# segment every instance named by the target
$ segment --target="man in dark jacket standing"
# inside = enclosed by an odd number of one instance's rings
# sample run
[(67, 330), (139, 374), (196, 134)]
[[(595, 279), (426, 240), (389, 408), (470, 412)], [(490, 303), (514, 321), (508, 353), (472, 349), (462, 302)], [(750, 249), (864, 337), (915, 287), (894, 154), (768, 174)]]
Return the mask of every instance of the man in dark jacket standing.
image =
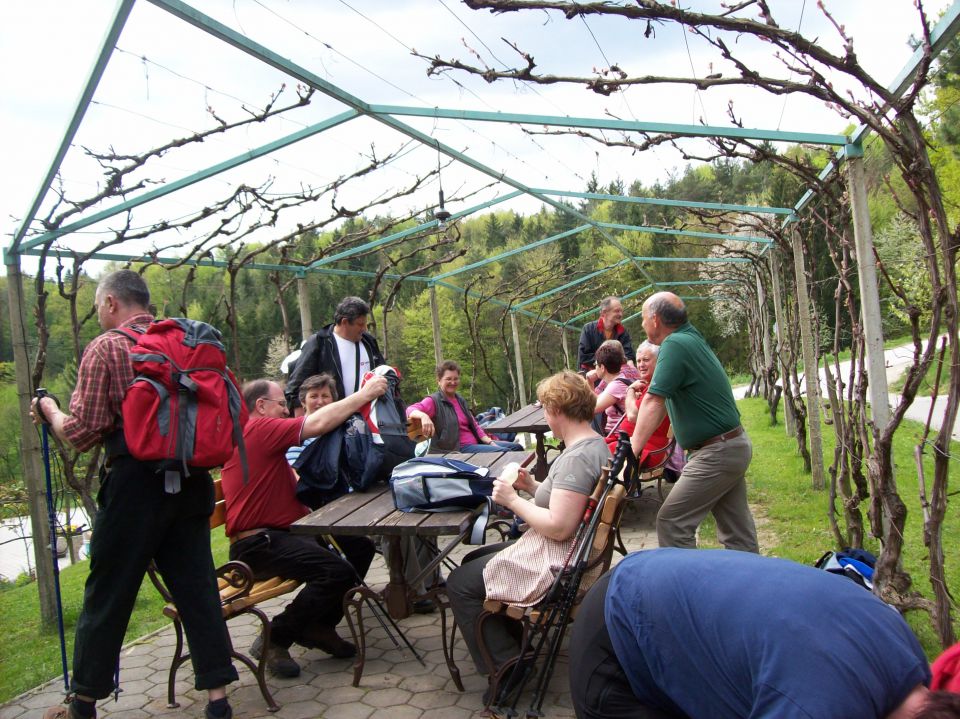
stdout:
[(285, 396), (298, 416), (303, 413), (299, 399), (299, 387), (306, 378), (321, 373), (330, 374), (336, 380), (338, 397), (345, 398), (356, 392), (364, 374), (385, 362), (375, 337), (367, 331), (367, 317), (371, 311), (370, 306), (359, 297), (344, 297), (336, 308), (333, 323), (324, 327), (307, 340), (286, 385)]
[(582, 328), (578, 350), (578, 367), (579, 371), (588, 373), (594, 369), (595, 357), (595, 352), (604, 341), (611, 339), (618, 340), (622, 345), (629, 364), (633, 365), (634, 355), (634, 350), (630, 336), (621, 323), (623, 316), (623, 309), (619, 298), (612, 296), (602, 299), (600, 306), (600, 316), (598, 320), (589, 322)]

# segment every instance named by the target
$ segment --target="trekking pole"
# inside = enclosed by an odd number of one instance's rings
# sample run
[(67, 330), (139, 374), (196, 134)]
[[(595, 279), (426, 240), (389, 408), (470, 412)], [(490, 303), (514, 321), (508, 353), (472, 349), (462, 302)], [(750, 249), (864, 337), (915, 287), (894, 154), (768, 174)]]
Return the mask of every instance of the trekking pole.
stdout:
[[(62, 602), (56, 541), (56, 528), (57, 522), (53, 499), (50, 459), (49, 440), (49, 431), (47, 421), (38, 400), (37, 411), (41, 420), (41, 436), (44, 467), (51, 555), (52, 554), (58, 626), (64, 684), (64, 690), (67, 695), (70, 693)], [(37, 388), (35, 397), (39, 400), (45, 397), (51, 397), (56, 402), (56, 398), (49, 394), (45, 388)]]
[(566, 591), (560, 603), (558, 614), (558, 630), (554, 635), (548, 651), (544, 668), (538, 682), (527, 716), (542, 716), (542, 707), (548, 683), (568, 624), (568, 620), (576, 600), (583, 577), (587, 570), (593, 543), (599, 523), (602, 517), (599, 509), (609, 493), (619, 481), (618, 476), (626, 459), (627, 452), (631, 450), (630, 439), (626, 432), (620, 431), (617, 447), (604, 489), (598, 502), (593, 506), (589, 529), (584, 542), (580, 545)]
[[(563, 569), (558, 574), (543, 600), (549, 607), (530, 659), (535, 662), (550, 638), (545, 663), (538, 680), (536, 691), (526, 716), (541, 716), (540, 709), (566, 627), (567, 621), (588, 563), (601, 514), (598, 510), (611, 490), (619, 481), (617, 477), (621, 471), (629, 446), (629, 435), (621, 430), (616, 452), (607, 469), (606, 482), (589, 497), (582, 519)], [(511, 693), (513, 699), (509, 707), (505, 708), (507, 716), (516, 716), (516, 707), (526, 683), (526, 676), (517, 676), (517, 672), (528, 672), (526, 667), (520, 667), (524, 655), (531, 645), (528, 632), (521, 645), (520, 661), (512, 667), (508, 677), (503, 677), (508, 685), (516, 678), (520, 681)], [(550, 633), (556, 625), (557, 630), (551, 638)], [(504, 710), (502, 703), (498, 708)]]
[[(406, 646), (422, 666), (426, 666), (424, 661), (409, 641), (400, 628), (378, 600), (365, 595), (364, 599), (376, 619), (396, 648), (402, 648), (385, 622), (384, 616), (403, 641)], [(330, 547), (345, 561), (350, 564), (344, 552), (332, 535), (325, 535), (325, 539)], [(361, 586), (372, 592), (369, 586), (355, 569), (355, 574)]]

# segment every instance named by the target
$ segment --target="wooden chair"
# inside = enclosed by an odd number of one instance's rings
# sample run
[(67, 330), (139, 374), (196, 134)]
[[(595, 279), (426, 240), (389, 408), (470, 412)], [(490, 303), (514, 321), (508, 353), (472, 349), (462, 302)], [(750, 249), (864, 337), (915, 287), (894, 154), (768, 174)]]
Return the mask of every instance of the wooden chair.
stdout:
[[(503, 703), (513, 695), (515, 704), (529, 677), (530, 670), (546, 647), (545, 662), (527, 716), (539, 716), (539, 711), (566, 628), (574, 620), (581, 600), (597, 578), (609, 569), (627, 490), (617, 478), (624, 455), (629, 452), (629, 439), (618, 450), (618, 456), (602, 471), (589, 502), (582, 528), (567, 563), (554, 585), (541, 602), (531, 607), (522, 607), (495, 600), (487, 600), (476, 625), (477, 641), (491, 678), (487, 709), (494, 703)], [(521, 629), (521, 652), (515, 657), (497, 668), (484, 642), (483, 624), (494, 615), (519, 622)], [(448, 634), (445, 614), (450, 604), (444, 595), (440, 600), (444, 655), (451, 677), (459, 690), (463, 691), (459, 670), (452, 657), (452, 647), (455, 639), (456, 625), (453, 621)], [(576, 573), (574, 564), (579, 556), (587, 559)], [(500, 697), (500, 686), (512, 686), (506, 697)], [(519, 681), (513, 677), (515, 670), (520, 672)]]
[[(667, 445), (649, 453), (647, 459), (656, 463), (640, 467), (632, 453), (625, 463), (622, 478), (627, 489), (626, 502), (638, 501), (642, 496), (643, 483), (656, 481), (657, 493), (662, 504), (664, 498), (663, 487), (666, 465), (676, 445), (676, 440), (671, 426), (667, 434), (669, 441)], [(616, 531), (616, 539), (615, 550), (623, 556), (628, 554), (620, 532), (619, 524)]]
[[(264, 647), (270, 644), (270, 620), (257, 605), (267, 600), (296, 590), (300, 585), (300, 581), (275, 577), (257, 581), (247, 563), (230, 561), (215, 570), (218, 582), (222, 612), (225, 620), (247, 614), (254, 614), (259, 620), (263, 631)], [(178, 668), (190, 659), (190, 653), (184, 653), (184, 636), (182, 623), (179, 612), (155, 565), (152, 561), (148, 569), (149, 577), (167, 604), (162, 611), (173, 623), (176, 635), (175, 651), (171, 663), (168, 680), (168, 706), (174, 708), (179, 706), (175, 699), (175, 682)], [(267, 651), (262, 652), (259, 662), (233, 648), (231, 639), (231, 656), (246, 665), (255, 675), (262, 695), (270, 712), (278, 711), (280, 707), (274, 700), (265, 682)], [(221, 486), (221, 481), (218, 477), (214, 482), (216, 504), (210, 519), (211, 530), (222, 525), (226, 522), (226, 509)]]

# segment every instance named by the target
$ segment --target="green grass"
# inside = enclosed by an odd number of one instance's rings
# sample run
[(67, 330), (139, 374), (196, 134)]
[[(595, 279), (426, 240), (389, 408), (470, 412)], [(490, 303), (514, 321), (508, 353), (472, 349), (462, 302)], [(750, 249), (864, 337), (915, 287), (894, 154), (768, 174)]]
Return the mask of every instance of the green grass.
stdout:
[[(835, 549), (833, 537), (828, 524), (828, 492), (813, 491), (811, 476), (803, 473), (802, 462), (796, 451), (796, 443), (785, 435), (781, 412), (779, 425), (771, 427), (765, 401), (761, 399), (750, 399), (737, 402), (753, 443), (754, 455), (748, 475), (749, 499), (758, 509), (758, 529), (765, 554), (792, 559), (805, 564), (813, 564), (826, 549)], [(922, 430), (920, 423), (905, 421), (894, 440), (895, 475), (900, 495), (908, 508), (903, 557), (904, 567), (913, 577), (913, 588), (932, 599), (925, 558), (928, 553), (922, 539), (922, 520), (913, 450)], [(954, 597), (960, 592), (960, 568), (956, 560), (960, 555), (960, 517), (948, 509), (943, 534), (947, 568), (947, 584)], [(930, 658), (940, 653), (941, 649), (925, 613), (912, 612), (907, 618)], [(825, 462), (829, 465), (835, 444), (831, 428), (823, 424)], [(702, 542), (716, 544), (714, 527), (707, 523), (702, 532)], [(932, 484), (933, 462), (928, 451), (925, 467), (928, 494)], [(955, 488), (960, 481), (960, 468), (955, 463), (950, 470), (950, 483)], [(879, 553), (879, 543), (868, 536), (866, 549)], [(960, 443), (954, 442), (950, 453), (960, 457)], [(861, 507), (867, 532), (866, 506)]]
[[(50, 630), (42, 629), (39, 616), (39, 602), (36, 583), (26, 585), (0, 592), (0, 634), (3, 638), (0, 648), (0, 703), (4, 703), (23, 692), (62, 674), (58, 633), (56, 627)], [(88, 562), (84, 561), (63, 569), (60, 574), (62, 599), (64, 614), (68, 664), (72, 666), (72, 653), (74, 630), (82, 603), (83, 588), (88, 572)], [(170, 623), (161, 613), (162, 603), (159, 594), (146, 578), (137, 599), (136, 606), (125, 636), (125, 644)], [(219, 565), (227, 560), (228, 544), (222, 528), (216, 528), (212, 533), (214, 560)]]
[[(929, 397), (932, 393), (933, 387), (933, 383), (936, 373), (936, 364), (933, 364), (929, 369), (921, 382), (917, 392), (917, 397)], [(947, 394), (949, 390), (949, 367), (945, 366), (941, 374), (940, 383), (938, 389), (938, 396), (943, 396)], [(889, 385), (889, 392), (897, 394), (902, 392), (906, 379), (905, 371), (898, 379)]]

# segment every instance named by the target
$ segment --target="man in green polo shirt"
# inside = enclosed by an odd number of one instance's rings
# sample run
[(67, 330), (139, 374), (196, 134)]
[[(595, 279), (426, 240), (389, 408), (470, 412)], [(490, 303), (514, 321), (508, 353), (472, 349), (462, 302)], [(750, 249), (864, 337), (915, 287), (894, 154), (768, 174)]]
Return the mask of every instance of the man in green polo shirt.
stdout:
[(696, 529), (709, 512), (715, 516), (718, 539), (726, 549), (759, 552), (754, 521), (746, 499), (745, 473), (752, 457), (752, 445), (742, 426), (729, 381), (721, 364), (700, 333), (687, 320), (686, 308), (678, 296), (668, 291), (653, 294), (643, 305), (643, 327), (650, 342), (660, 346), (658, 361), (649, 387), (642, 402), (631, 441), (634, 452), (638, 454), (665, 416), (669, 415), (678, 444), (688, 452), (688, 463), (658, 513), (657, 529), (660, 546), (696, 548)]

